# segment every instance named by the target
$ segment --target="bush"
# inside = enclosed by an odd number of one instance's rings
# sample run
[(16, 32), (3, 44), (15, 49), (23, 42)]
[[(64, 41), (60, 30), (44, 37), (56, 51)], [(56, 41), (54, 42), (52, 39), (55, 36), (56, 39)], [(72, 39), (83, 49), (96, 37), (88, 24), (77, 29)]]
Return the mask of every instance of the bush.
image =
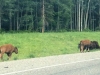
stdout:
[(14, 57), (14, 60), (18, 60), (18, 58), (16, 57)]
[(100, 27), (96, 27), (95, 30), (96, 31), (100, 31)]
[(92, 31), (88, 28), (87, 28), (82, 31), (86, 32), (90, 32)]
[(36, 57), (32, 54), (31, 54), (27, 57), (30, 58), (34, 58)]
[(6, 30), (2, 29), (1, 28), (0, 33), (5, 33), (5, 31)]

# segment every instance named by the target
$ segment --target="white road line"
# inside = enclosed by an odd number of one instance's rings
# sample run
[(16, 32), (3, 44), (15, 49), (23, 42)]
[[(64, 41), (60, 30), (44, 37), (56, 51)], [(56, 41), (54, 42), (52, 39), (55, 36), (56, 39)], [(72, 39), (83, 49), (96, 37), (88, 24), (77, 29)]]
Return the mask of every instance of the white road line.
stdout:
[(95, 60), (99, 60), (100, 58), (94, 58), (96, 59), (92, 59), (79, 61), (67, 63), (59, 64), (55, 65), (47, 66), (36, 68), (29, 69), (27, 70), (17, 71), (8, 73), (0, 74), (1, 75), (9, 75), (21, 73), (25, 72), (38, 70), (47, 68), (60, 66), (71, 64), (79, 63), (82, 62), (86, 62)]

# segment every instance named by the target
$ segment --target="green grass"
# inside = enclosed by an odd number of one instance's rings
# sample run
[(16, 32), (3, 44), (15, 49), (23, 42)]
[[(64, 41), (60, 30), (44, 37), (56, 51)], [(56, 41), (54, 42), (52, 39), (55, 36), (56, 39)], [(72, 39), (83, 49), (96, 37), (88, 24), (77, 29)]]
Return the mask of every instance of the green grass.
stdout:
[[(16, 54), (13, 53), (12, 58), (12, 60), (23, 59), (29, 58), (42, 57), (55, 55), (68, 54), (75, 53), (79, 53), (78, 44), (80, 40), (86, 39), (95, 40), (99, 42), (100, 44), (100, 32), (66, 32), (62, 33), (12, 33), (14, 34), (8, 33), (0, 34), (0, 45), (7, 44), (9, 43), (15, 45), (13, 46), (17, 46), (19, 50), (19, 52), (20, 53)], [(6, 59), (7, 58), (5, 54), (4, 59)]]

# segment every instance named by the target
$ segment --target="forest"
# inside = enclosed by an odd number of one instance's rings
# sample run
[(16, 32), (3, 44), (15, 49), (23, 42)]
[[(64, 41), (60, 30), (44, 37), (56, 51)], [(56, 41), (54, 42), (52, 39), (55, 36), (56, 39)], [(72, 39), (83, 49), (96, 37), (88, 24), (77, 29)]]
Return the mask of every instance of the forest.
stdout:
[(21, 31), (40, 32), (44, 33), (45, 32), (49, 32), (54, 31), (52, 32), (63, 31), (76, 31), (80, 32), (85, 31), (100, 31), (100, 0), (0, 0), (0, 30), (3, 31)]

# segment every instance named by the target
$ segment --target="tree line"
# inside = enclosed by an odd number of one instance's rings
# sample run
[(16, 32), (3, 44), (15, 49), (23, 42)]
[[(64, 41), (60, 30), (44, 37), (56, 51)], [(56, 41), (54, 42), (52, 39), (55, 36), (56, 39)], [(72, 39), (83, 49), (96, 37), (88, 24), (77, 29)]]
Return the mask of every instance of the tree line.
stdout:
[(95, 31), (100, 30), (100, 0), (0, 0), (0, 30), (9, 31), (24, 31), (22, 30), (29, 31), (45, 32), (50, 31), (87, 31), (85, 30)]

